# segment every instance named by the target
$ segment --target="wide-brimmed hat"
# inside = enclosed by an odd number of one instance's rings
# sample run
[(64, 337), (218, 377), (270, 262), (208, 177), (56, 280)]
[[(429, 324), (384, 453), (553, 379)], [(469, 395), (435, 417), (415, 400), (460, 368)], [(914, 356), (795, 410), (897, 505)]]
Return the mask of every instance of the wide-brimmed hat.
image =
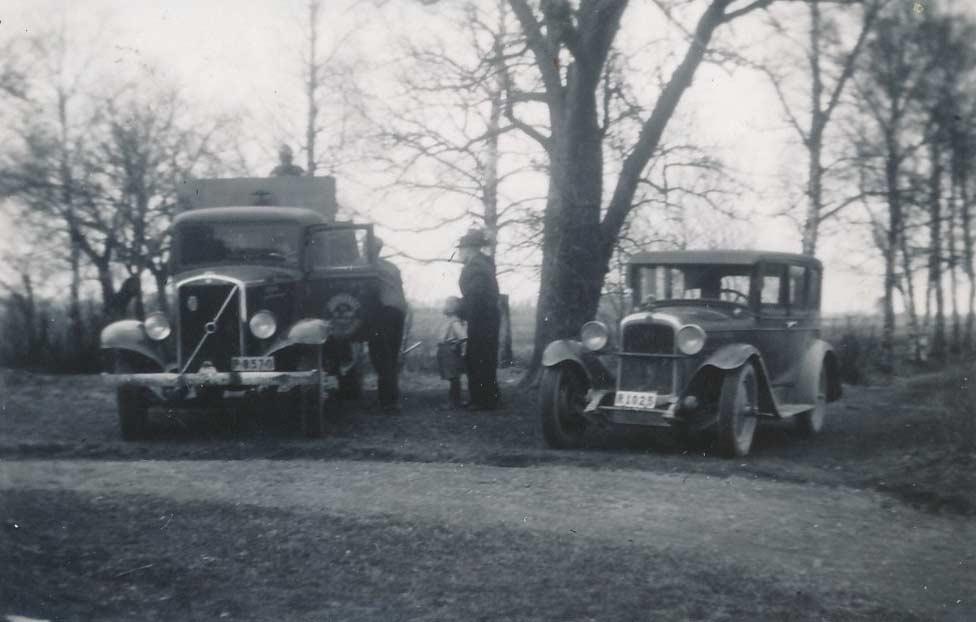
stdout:
[(480, 248), (489, 245), (490, 243), (484, 232), (479, 229), (472, 229), (461, 237), (457, 245), (459, 248), (470, 247)]

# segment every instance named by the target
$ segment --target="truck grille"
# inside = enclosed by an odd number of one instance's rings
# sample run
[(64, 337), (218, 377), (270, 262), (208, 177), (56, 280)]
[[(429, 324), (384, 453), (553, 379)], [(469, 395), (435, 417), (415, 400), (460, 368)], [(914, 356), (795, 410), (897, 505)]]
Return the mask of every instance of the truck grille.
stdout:
[[(240, 289), (234, 292), (215, 325), (215, 331), (204, 339), (207, 324), (213, 321), (236, 285), (224, 281), (214, 284), (202, 284), (194, 283), (181, 286), (178, 293), (180, 358), (179, 363), (181, 371), (190, 360), (187, 372), (197, 372), (204, 361), (210, 361), (218, 371), (230, 371), (230, 357), (241, 355), (242, 320), (240, 316)], [(193, 356), (199, 344), (199, 351)]]
[(646, 354), (673, 354), (675, 346), (675, 334), (673, 329), (670, 325), (637, 323), (624, 326), (622, 338), (622, 351), (627, 352)]
[(653, 358), (641, 356), (628, 356), (622, 353), (620, 363), (619, 390), (628, 391), (654, 392), (664, 394), (673, 394), (675, 360), (671, 358)]

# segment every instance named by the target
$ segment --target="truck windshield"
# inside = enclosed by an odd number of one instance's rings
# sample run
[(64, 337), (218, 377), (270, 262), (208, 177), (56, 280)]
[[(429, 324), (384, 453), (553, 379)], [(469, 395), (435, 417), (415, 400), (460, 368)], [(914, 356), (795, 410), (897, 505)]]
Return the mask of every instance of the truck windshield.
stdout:
[(749, 265), (725, 265), (713, 266), (691, 265), (646, 265), (637, 267), (636, 281), (640, 303), (649, 304), (670, 300), (715, 300), (735, 303), (748, 306), (750, 299), (750, 285), (753, 268)]
[(298, 226), (288, 223), (210, 223), (180, 226), (176, 234), (179, 264), (184, 268), (216, 264), (240, 263), (247, 264), (265, 264), (295, 267), (299, 266), (299, 252), (302, 232)]

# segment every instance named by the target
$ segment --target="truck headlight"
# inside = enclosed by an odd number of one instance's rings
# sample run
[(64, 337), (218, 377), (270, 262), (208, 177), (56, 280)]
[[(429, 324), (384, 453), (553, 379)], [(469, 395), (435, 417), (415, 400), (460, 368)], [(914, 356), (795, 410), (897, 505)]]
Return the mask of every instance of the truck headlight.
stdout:
[(265, 310), (261, 310), (254, 314), (249, 322), (250, 329), (253, 335), (259, 339), (266, 339), (272, 336), (276, 330), (276, 320), (273, 314), (269, 311)]
[(143, 324), (144, 330), (147, 336), (152, 340), (157, 341), (161, 341), (167, 338), (171, 333), (171, 325), (166, 315), (160, 312), (154, 312), (147, 316)]
[(705, 343), (706, 337), (705, 331), (700, 327), (696, 325), (685, 325), (677, 332), (676, 339), (677, 348), (680, 352), (686, 355), (693, 355), (699, 353), (703, 348)]
[(581, 341), (588, 350), (596, 352), (601, 350), (607, 345), (609, 337), (609, 332), (607, 326), (598, 321), (590, 321), (583, 325), (580, 333)]

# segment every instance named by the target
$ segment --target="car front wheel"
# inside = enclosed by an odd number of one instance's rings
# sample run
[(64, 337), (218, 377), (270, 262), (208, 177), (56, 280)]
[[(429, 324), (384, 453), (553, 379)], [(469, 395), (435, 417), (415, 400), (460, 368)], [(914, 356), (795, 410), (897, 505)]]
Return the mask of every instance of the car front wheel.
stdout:
[(747, 456), (751, 448), (757, 423), (758, 393), (758, 386), (755, 368), (749, 363), (733, 371), (727, 372), (723, 380), (719, 403), (718, 438), (719, 451), (723, 457), (730, 458)]
[(543, 436), (547, 445), (552, 448), (559, 449), (577, 448), (581, 445), (587, 422), (583, 415), (586, 404), (586, 396), (587, 388), (585, 379), (578, 371), (566, 365), (544, 368), (540, 384), (540, 398)]

